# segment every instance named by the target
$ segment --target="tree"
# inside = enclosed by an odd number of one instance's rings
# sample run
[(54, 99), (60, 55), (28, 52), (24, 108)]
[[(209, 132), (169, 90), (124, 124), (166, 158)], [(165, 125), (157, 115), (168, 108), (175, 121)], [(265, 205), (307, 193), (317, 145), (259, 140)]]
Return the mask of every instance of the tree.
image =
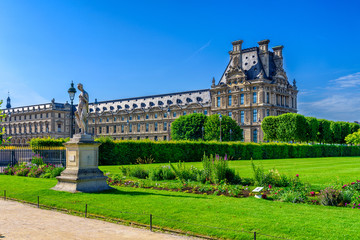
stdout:
[(341, 130), (340, 143), (345, 143), (345, 138), (350, 134), (351, 134), (350, 124), (347, 122), (338, 122), (338, 123), (340, 126)]
[(337, 122), (331, 121), (330, 123), (331, 139), (332, 140), (331, 143), (339, 143), (343, 142), (340, 140), (342, 140), (341, 135), (341, 125)]
[[(243, 140), (243, 131), (237, 123), (230, 117), (226, 116), (222, 116), (221, 125), (222, 142), (223, 141), (230, 141), (230, 137), (232, 141), (239, 141)], [(216, 114), (208, 117), (204, 127), (205, 129), (205, 135), (204, 139), (207, 140), (219, 140), (220, 138), (220, 121), (219, 116), (220, 115)], [(230, 135), (230, 129), (231, 131), (231, 138)]]
[(317, 140), (317, 136), (319, 129), (319, 121), (314, 117), (305, 117), (307, 126), (306, 131), (306, 141), (311, 141), (313, 142)]
[(352, 144), (359, 145), (360, 143), (360, 130), (358, 130), (358, 131), (348, 135), (345, 138), (345, 142), (348, 144)]
[[(2, 145), (10, 140), (11, 137), (9, 137), (5, 139), (3, 136), (5, 132), (5, 127), (2, 127), (0, 130), (0, 137), (1, 141), (0, 144)], [(6, 114), (3, 114), (3, 110), (2, 112), (1, 107), (0, 109), (0, 121), (1, 123), (6, 116)], [(0, 100), (0, 108), (2, 104), (2, 102), (4, 101)]]
[(202, 128), (207, 120), (207, 116), (200, 113), (193, 113), (195, 114), (191, 114), (183, 116), (182, 116), (175, 120), (171, 125), (171, 136), (173, 140), (197, 140), (202, 139)]
[(262, 122), (261, 127), (264, 133), (264, 140), (278, 140), (277, 135), (278, 122), (278, 118), (274, 116), (267, 116), (269, 117), (265, 117)]
[(306, 141), (306, 126), (307, 126), (305, 117), (302, 115), (294, 113), (287, 113), (279, 116), (278, 117), (278, 121), (277, 136), (278, 140), (287, 142), (292, 141)]
[(317, 141), (320, 143), (330, 143), (332, 142), (330, 126), (331, 122), (325, 119), (318, 119), (319, 125), (319, 130), (317, 136)]
[(350, 132), (353, 133), (357, 132), (360, 128), (360, 125), (357, 123), (350, 123)]

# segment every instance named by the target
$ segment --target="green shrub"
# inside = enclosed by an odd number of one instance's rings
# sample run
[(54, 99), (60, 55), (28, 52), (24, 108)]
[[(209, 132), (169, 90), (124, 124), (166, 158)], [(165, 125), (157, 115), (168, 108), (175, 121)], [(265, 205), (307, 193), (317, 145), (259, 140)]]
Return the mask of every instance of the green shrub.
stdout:
[(342, 202), (343, 198), (341, 190), (336, 189), (332, 187), (328, 187), (320, 191), (318, 198), (320, 203), (323, 205), (328, 206), (336, 206)]
[(54, 168), (51, 173), (51, 178), (56, 178), (54, 177), (60, 176), (60, 175), (65, 168), (59, 167), (58, 168)]
[(64, 143), (70, 140), (69, 138), (60, 138), (56, 139), (48, 137), (49, 138), (35, 138), (31, 139), (29, 143), (31, 148), (35, 149), (41, 147), (63, 147), (63, 143)]
[(209, 158), (204, 154), (202, 161), (204, 170), (203, 169), (202, 175), (203, 173), (202, 179), (208, 181), (212, 183), (220, 183), (221, 181), (225, 181), (229, 183), (238, 184), (242, 183), (241, 182), (241, 178), (236, 174), (234, 169), (230, 169), (228, 166), (228, 160), (226, 154), (224, 158), (220, 157), (219, 155), (215, 155), (215, 157), (211, 154)]
[(286, 187), (290, 186), (290, 180), (286, 175), (282, 174), (279, 173), (276, 169), (272, 169), (267, 172), (264, 171), (263, 167), (256, 167), (253, 161), (251, 162), (255, 180), (258, 185), (263, 186), (265, 187), (269, 185), (279, 187)]
[(347, 203), (351, 203), (352, 199), (355, 194), (358, 195), (358, 192), (354, 191), (349, 189), (350, 190), (346, 190), (342, 192), (342, 202)]
[(189, 168), (188, 169), (184, 163), (184, 162), (179, 161), (175, 167), (171, 162), (170, 165), (171, 169), (172, 169), (174, 174), (178, 180), (185, 184), (188, 181), (195, 181), (199, 178), (198, 175), (202, 171), (200, 171), (196, 168), (192, 166)]
[(152, 168), (149, 172), (149, 179), (153, 181), (166, 180), (174, 180), (176, 177), (173, 171), (172, 171), (170, 166), (162, 166), (160, 167)]
[(128, 173), (128, 176), (134, 177), (142, 179), (146, 179), (149, 175), (149, 172), (146, 170), (138, 166), (131, 168), (130, 169)]
[(43, 158), (38, 154), (37, 154), (33, 156), (32, 159), (31, 163), (36, 164), (38, 166), (43, 165), (44, 163)]
[(306, 200), (306, 196), (300, 191), (296, 191), (292, 189), (285, 189), (281, 191), (280, 191), (275, 195), (278, 200), (283, 202), (287, 202), (298, 203), (303, 202)]

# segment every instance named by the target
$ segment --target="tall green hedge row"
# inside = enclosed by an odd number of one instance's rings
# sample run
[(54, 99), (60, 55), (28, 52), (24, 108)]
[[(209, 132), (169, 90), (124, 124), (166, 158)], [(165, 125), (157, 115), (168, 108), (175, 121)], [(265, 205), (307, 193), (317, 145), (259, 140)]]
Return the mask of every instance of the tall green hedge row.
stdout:
[(174, 141), (167, 142), (163, 141), (156, 142), (147, 140), (137, 140), (115, 141), (108, 139), (96, 139), (102, 143), (99, 150), (99, 161), (100, 165), (109, 165), (134, 164), (138, 158), (145, 159), (151, 157), (158, 163), (185, 161), (186, 162), (200, 161), (204, 154), (218, 154), (223, 156), (226, 154), (231, 159), (237, 160), (238, 159), (246, 160), (253, 159), (270, 159), (293, 158), (318, 157), (351, 156), (360, 156), (360, 146), (330, 145), (316, 145), (298, 144), (276, 143), (259, 143), (226, 142), (220, 143), (220, 142)]

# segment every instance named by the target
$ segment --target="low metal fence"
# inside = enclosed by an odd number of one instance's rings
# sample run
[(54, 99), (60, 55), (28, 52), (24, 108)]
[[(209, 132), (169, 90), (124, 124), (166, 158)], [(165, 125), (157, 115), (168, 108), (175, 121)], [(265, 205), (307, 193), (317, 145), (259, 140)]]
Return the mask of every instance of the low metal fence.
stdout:
[(66, 163), (66, 152), (65, 147), (44, 147), (32, 148), (28, 146), (6, 146), (0, 148), (0, 172), (3, 172), (7, 166), (12, 166), (26, 162), (26, 163), (30, 163), (34, 157), (41, 157), (45, 164), (52, 164), (58, 166), (65, 167)]

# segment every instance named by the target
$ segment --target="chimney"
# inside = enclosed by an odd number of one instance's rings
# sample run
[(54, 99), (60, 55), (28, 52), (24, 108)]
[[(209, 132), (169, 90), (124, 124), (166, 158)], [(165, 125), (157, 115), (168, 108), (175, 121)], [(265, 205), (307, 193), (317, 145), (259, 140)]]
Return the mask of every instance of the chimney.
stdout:
[(268, 45), (270, 41), (271, 40), (265, 39), (267, 40), (263, 40), (258, 42), (260, 50), (261, 53), (268, 52)]
[(284, 47), (283, 45), (279, 45), (281, 46), (277, 46), (272, 48), (274, 52), (274, 55), (279, 58), (280, 58), (284, 57), (282, 55), (282, 51)]
[(238, 40), (233, 42), (232, 43), (233, 47), (233, 51), (231, 52), (236, 53), (237, 53), (241, 52), (243, 40)]

